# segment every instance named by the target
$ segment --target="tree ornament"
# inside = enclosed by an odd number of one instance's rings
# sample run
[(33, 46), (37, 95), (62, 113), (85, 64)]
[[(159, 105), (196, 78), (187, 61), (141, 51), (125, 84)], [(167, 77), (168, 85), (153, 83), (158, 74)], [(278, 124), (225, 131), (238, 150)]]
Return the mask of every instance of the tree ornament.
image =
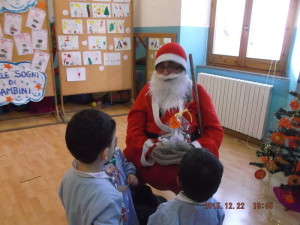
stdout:
[(267, 156), (262, 156), (261, 158), (262, 162), (266, 164), (266, 163), (269, 159), (269, 157)]
[(285, 193), (283, 196), (284, 201), (287, 203), (291, 204), (295, 202), (295, 198), (293, 194), (291, 193)]
[(300, 176), (295, 174), (293, 174), (289, 176), (288, 180), (288, 184), (291, 185), (300, 185)]
[(296, 128), (300, 128), (300, 118), (298, 117), (293, 117), (292, 122), (292, 126)]
[(296, 138), (290, 138), (289, 141), (288, 145), (290, 148), (297, 149), (298, 148), (300, 144), (300, 140)]
[(274, 142), (276, 144), (283, 145), (285, 141), (285, 135), (279, 132), (275, 132), (271, 134), (271, 138), (272, 142)]
[(267, 161), (266, 165), (266, 169), (270, 172), (271, 172), (277, 169), (278, 168), (274, 160), (270, 160), (268, 161)]
[(292, 124), (289, 119), (285, 118), (281, 118), (278, 123), (278, 127), (282, 128), (291, 129), (292, 128)]
[(256, 179), (260, 179), (260, 180), (264, 178), (266, 176), (266, 172), (262, 169), (260, 169), (256, 171), (254, 175)]
[(298, 98), (296, 98), (290, 102), (290, 105), (291, 109), (296, 110), (298, 110), (300, 107), (300, 101), (299, 103)]

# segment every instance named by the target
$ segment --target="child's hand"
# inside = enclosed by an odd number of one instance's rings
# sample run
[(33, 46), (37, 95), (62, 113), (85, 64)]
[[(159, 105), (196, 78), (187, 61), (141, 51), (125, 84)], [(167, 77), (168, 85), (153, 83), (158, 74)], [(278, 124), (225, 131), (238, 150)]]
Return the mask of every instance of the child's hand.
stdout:
[(137, 177), (133, 174), (129, 174), (127, 178), (127, 183), (131, 186), (137, 186), (138, 185), (138, 181)]

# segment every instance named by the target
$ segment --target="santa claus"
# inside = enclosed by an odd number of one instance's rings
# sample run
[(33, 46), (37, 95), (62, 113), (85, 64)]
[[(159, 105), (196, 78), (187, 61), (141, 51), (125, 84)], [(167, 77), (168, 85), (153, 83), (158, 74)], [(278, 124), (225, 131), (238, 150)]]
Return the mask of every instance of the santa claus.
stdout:
[(171, 129), (169, 125), (170, 118), (182, 111), (188, 112), (181, 115), (189, 122), (189, 127), (188, 131), (191, 141), (191, 146), (206, 148), (210, 151), (217, 157), (220, 157), (218, 152), (223, 136), (223, 130), (210, 97), (206, 91), (201, 85), (197, 84), (203, 131), (200, 137), (198, 130), (199, 126), (197, 116), (198, 108), (195, 93), (192, 87), (192, 81), (189, 79), (187, 71), (187, 57), (183, 48), (178, 43), (169, 43), (162, 46), (157, 52), (155, 62), (155, 70), (152, 75), (151, 81), (141, 90), (128, 116), (128, 124), (126, 140), (126, 146), (124, 153), (128, 160), (134, 163), (137, 169), (138, 175), (142, 183), (147, 183), (160, 190), (170, 190), (177, 193), (181, 190), (176, 181), (178, 165), (162, 165), (156, 162), (151, 156), (152, 151), (162, 144), (158, 141), (158, 137), (165, 134), (171, 133)]

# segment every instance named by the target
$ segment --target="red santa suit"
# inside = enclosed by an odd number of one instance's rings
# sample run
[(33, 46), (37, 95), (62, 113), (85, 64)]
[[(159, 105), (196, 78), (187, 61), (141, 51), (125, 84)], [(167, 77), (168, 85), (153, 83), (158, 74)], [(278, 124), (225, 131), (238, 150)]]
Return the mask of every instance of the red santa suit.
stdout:
[[(156, 163), (148, 157), (158, 141), (156, 135), (161, 135), (169, 132), (169, 128), (167, 124), (170, 118), (179, 111), (175, 109), (166, 111), (164, 115), (160, 115), (158, 105), (153, 101), (150, 90), (150, 84), (147, 84), (140, 92), (128, 116), (128, 123), (126, 141), (126, 147), (123, 154), (136, 166), (139, 178), (145, 183), (149, 184), (155, 188), (161, 190), (171, 190), (177, 194), (181, 189), (178, 187), (176, 179), (178, 170), (178, 165), (172, 165), (164, 166)], [(219, 157), (218, 150), (222, 141), (223, 135), (223, 130), (210, 97), (206, 91), (201, 85), (197, 84), (200, 105), (203, 130), (202, 136), (192, 140), (192, 144), (196, 147), (201, 147), (206, 148), (212, 152), (217, 157)], [(184, 103), (184, 109), (187, 109), (189, 113), (182, 114), (190, 123), (189, 133), (193, 134), (197, 133), (198, 126), (197, 111), (197, 105), (195, 93), (193, 91), (191, 101)], [(174, 47), (178, 48), (177, 43), (170, 43), (163, 46), (170, 45), (169, 47)], [(156, 57), (160, 57), (159, 50)], [(160, 62), (156, 58), (156, 65)], [(166, 55), (162, 53), (164, 60)], [(177, 63), (178, 60), (171, 59)], [(183, 64), (185, 69), (187, 64)], [(182, 65), (182, 62), (178, 62)]]

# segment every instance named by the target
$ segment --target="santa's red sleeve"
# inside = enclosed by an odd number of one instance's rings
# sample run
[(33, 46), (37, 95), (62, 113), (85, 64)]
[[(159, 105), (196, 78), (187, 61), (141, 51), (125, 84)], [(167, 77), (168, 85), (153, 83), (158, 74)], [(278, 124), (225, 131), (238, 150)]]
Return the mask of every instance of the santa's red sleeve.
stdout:
[(153, 119), (151, 104), (151, 99), (148, 92), (149, 90), (149, 84), (147, 84), (141, 91), (138, 96), (130, 112), (129, 112), (127, 121), (128, 123), (127, 130), (126, 143), (126, 147), (124, 150), (124, 154), (128, 160), (134, 163), (137, 167), (144, 166), (151, 166), (155, 163), (152, 159), (148, 157), (153, 149), (156, 145), (157, 140), (148, 138), (147, 135), (147, 131), (157, 125), (152, 124), (151, 126), (151, 121), (155, 121)]
[[(216, 157), (219, 157), (219, 148), (221, 144), (223, 137), (223, 130), (218, 118), (215, 108), (212, 102), (211, 98), (205, 89), (201, 85), (197, 84), (198, 93), (200, 105), (202, 123), (203, 129), (203, 133), (201, 137), (196, 140), (192, 143), (195, 147), (201, 147), (206, 148), (212, 152)], [(189, 110), (195, 111), (191, 114), (197, 115), (197, 107), (196, 101), (195, 104), (191, 104), (191, 109)], [(196, 100), (194, 92), (194, 101)], [(198, 121), (194, 121), (193, 123), (198, 123)]]

